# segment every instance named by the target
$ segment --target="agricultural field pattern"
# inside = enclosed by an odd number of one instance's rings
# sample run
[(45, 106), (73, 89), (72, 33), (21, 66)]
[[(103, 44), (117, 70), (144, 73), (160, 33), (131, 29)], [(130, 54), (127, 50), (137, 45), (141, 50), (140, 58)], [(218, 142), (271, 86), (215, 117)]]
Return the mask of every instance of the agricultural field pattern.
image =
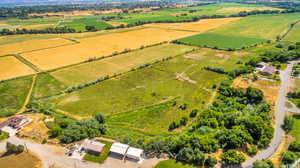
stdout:
[[(295, 168), (300, 161), (299, 112), (300, 93), (299, 89), (300, 57), (300, 5), (293, 8), (283, 3), (231, 3), (204, 2), (200, 3), (196, 3), (146, 7), (119, 7), (115, 4), (108, 8), (88, 5), (75, 10), (67, 5), (53, 11), (51, 6), (34, 11), (23, 16), (2, 16), (0, 20), (0, 123), (12, 117), (22, 115), (34, 120), (8, 140), (17, 144), (28, 144), (29, 152), (16, 155), (2, 154), (2, 148), (8, 147), (0, 124), (0, 164), (18, 168), (23, 166), (12, 162), (24, 158), (25, 167), (48, 168), (57, 164), (63, 167), (74, 166), (108, 168), (122, 167), (139, 168), (178, 168), (217, 167), (270, 168), (284, 166)], [(51, 153), (61, 153), (69, 145), (88, 138), (105, 144), (104, 152), (99, 155), (88, 154), (80, 158), (89, 162), (75, 162)], [(146, 158), (142, 164), (115, 162), (109, 157), (109, 148), (117, 141), (142, 149), (152, 159)], [(8, 15), (9, 11), (1, 11), (9, 8), (0, 9), (0, 15)], [(21, 10), (16, 6), (17, 15)]]

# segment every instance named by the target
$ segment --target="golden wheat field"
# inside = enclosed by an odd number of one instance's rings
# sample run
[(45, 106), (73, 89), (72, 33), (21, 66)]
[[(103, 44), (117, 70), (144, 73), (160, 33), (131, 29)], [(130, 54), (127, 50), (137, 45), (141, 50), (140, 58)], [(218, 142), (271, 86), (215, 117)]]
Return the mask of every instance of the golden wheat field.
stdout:
[(247, 12), (255, 10), (261, 11), (266, 10), (282, 10), (282, 9), (270, 7), (225, 7), (220, 9), (216, 12), (221, 13), (229, 13), (236, 12), (247, 11)]
[(0, 57), (0, 80), (4, 80), (17, 77), (33, 74), (35, 72), (31, 68), (24, 64), (14, 57), (12, 56), (7, 56), (5, 57)]
[(19, 53), (42, 49), (46, 48), (55, 47), (72, 43), (71, 41), (60, 38), (54, 38), (52, 39), (47, 39), (37, 40), (39, 39), (33, 40), (29, 40), (21, 42), (17, 42), (6, 44), (0, 45), (0, 55), (18, 54)]
[(77, 44), (71, 45), (36, 51), (28, 53), (21, 54), (21, 56), (40, 68), (44, 70), (54, 69), (60, 67), (85, 61), (92, 58), (110, 55), (115, 52), (123, 51), (126, 49), (136, 49), (141, 47), (158, 43), (165, 41), (168, 41), (196, 34), (195, 32), (191, 32), (171, 30), (154, 28), (144, 28), (131, 31), (109, 34), (104, 35), (100, 36), (81, 39), (77, 40), (81, 43)]
[(239, 20), (241, 18), (235, 17), (237, 18), (229, 18), (211, 19), (206, 19), (195, 22), (185, 23), (164, 23), (152, 24), (144, 25), (147, 27), (151, 27), (169, 29), (184, 30), (191, 31), (204, 32), (218, 27), (232, 22), (235, 21)]

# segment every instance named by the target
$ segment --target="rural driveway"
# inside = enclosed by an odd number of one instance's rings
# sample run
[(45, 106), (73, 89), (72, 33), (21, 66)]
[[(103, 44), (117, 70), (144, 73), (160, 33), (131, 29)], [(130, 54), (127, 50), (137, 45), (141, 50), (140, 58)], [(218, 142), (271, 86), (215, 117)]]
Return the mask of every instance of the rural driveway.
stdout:
[(281, 71), (280, 74), (281, 83), (280, 88), (279, 95), (278, 99), (276, 103), (275, 116), (275, 129), (274, 136), (269, 145), (269, 147), (261, 151), (253, 157), (249, 159), (241, 165), (243, 166), (241, 167), (248, 168), (252, 168), (255, 161), (269, 158), (276, 150), (281, 142), (284, 132), (282, 128), (281, 127), (284, 122), (284, 118), (286, 109), (285, 107), (286, 97), (286, 93), (290, 76), (294, 62), (291, 62), (284, 71)]
[(60, 146), (50, 145), (44, 144), (40, 144), (16, 137), (17, 136), (13, 136), (8, 139), (4, 141), (0, 142), (0, 153), (5, 152), (6, 148), (6, 142), (10, 142), (14, 144), (21, 144), (26, 146), (29, 150), (37, 155), (41, 160), (43, 164), (43, 168), (48, 168), (53, 165), (55, 165), (55, 168), (153, 168), (158, 162), (162, 160), (162, 159), (153, 158), (144, 160), (142, 164), (137, 163), (129, 161), (124, 162), (118, 158), (108, 157), (104, 164), (100, 164), (91, 162), (87, 162), (72, 158), (65, 155), (66, 149)]

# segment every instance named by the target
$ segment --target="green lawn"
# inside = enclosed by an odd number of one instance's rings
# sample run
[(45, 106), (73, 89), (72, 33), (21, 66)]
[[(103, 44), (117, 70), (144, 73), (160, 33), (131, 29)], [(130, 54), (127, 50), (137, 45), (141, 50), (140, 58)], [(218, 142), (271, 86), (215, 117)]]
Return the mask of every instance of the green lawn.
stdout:
[(110, 149), (112, 145), (112, 143), (110, 142), (100, 140), (99, 142), (104, 143), (102, 144), (106, 144), (105, 145), (100, 155), (86, 154), (84, 155), (83, 160), (99, 163), (104, 163), (104, 162), (107, 158), (109, 155)]
[(26, 98), (31, 85), (32, 80), (32, 76), (27, 76), (29, 77), (24, 77), (13, 80), (11, 80), (0, 83), (0, 112), (5, 112), (4, 108), (5, 109), (7, 109), (15, 111), (22, 107), (23, 104)]
[(224, 49), (240, 49), (255, 45), (256, 44), (260, 44), (264, 42), (266, 42), (267, 41), (263, 39), (234, 36), (230, 36), (219, 34), (208, 33), (204, 33), (202, 34), (196, 35), (184, 38), (179, 40), (181, 42), (185, 44), (193, 45), (197, 46), (213, 48)]
[(197, 47), (194, 47), (181, 45), (169, 44), (160, 45), (146, 48), (138, 50), (108, 58), (97, 61), (87, 63), (62, 69), (51, 73), (54, 77), (63, 83), (69, 86), (76, 85), (94, 80), (98, 78), (103, 77), (107, 75), (112, 75), (129, 71), (133, 68), (135, 68), (143, 64), (152, 62), (166, 57), (175, 56), (179, 54), (182, 54)]
[(155, 167), (156, 168), (196, 168), (196, 167), (191, 165), (180, 163), (182, 162), (177, 162), (176, 160), (170, 159), (171, 160), (167, 160), (159, 162)]
[(295, 115), (295, 119), (292, 131), (290, 133), (295, 139), (296, 141), (300, 142), (300, 115)]
[(66, 86), (57, 80), (47, 73), (42, 73), (38, 74), (33, 92), (33, 98), (37, 99), (39, 98), (46, 97), (59, 94), (66, 89)]
[(89, 17), (77, 18), (72, 19), (61, 23), (60, 26), (66, 26), (75, 29), (77, 31), (86, 31), (85, 26), (96, 26), (94, 27), (98, 30), (102, 30), (105, 29), (109, 27), (111, 27), (112, 26), (108, 24), (101, 20), (101, 18), (96, 16), (87, 16)]
[(9, 138), (9, 133), (5, 132), (0, 130), (0, 143), (2, 140), (6, 140), (5, 139)]
[(290, 14), (275, 14), (259, 15), (255, 15), (242, 18), (241, 19), (230, 24), (225, 25), (214, 30), (208, 31), (211, 33), (219, 34), (223, 35), (232, 36), (253, 37), (253, 38), (266, 39), (272, 40), (276, 39), (276, 36), (281, 35), (289, 28), (290, 24), (300, 19), (300, 14), (298, 13), (294, 13)]

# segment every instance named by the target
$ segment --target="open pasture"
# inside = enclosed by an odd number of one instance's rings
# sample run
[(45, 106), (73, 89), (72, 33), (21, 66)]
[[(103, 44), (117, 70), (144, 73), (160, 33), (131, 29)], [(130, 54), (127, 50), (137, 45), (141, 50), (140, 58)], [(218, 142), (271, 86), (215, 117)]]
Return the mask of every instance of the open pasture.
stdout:
[(156, 44), (164, 41), (168, 41), (183, 37), (188, 36), (195, 34), (194, 32), (178, 31), (174, 30), (170, 30), (151, 28), (144, 28), (138, 29), (132, 31), (109, 34), (100, 36), (81, 39), (79, 40), (80, 44), (77, 44), (41, 50), (22, 54), (21, 56), (25, 58), (35, 65), (44, 70), (54, 69), (60, 67), (81, 62), (86, 61), (89, 59), (94, 58), (110, 55), (116, 52), (120, 52), (126, 49), (136, 49), (144, 46)]
[(4, 55), (15, 54), (37, 50), (49, 48), (56, 47), (69, 44), (71, 44), (74, 42), (60, 38), (53, 38), (49, 39), (43, 39), (39, 40), (39, 39), (28, 40), (21, 42), (17, 42), (6, 44), (4, 44), (0, 45), (0, 55)]
[(13, 80), (11, 80), (0, 83), (0, 116), (4, 109), (11, 109), (16, 111), (17, 110), (21, 108), (25, 100), (31, 85), (32, 79), (31, 75), (26, 77), (24, 77)]
[(65, 68), (52, 72), (51, 73), (54, 77), (65, 84), (70, 86), (88, 82), (107, 75), (111, 76), (112, 75), (129, 71), (134, 68), (146, 63), (151, 63), (154, 61), (167, 57), (174, 56), (185, 53), (185, 52), (190, 51), (196, 47), (172, 44), (164, 44), (156, 46), (150, 47), (120, 55), (113, 57), (108, 58), (97, 61), (87, 63)]
[(0, 81), (3, 80), (9, 79), (32, 74), (36, 72), (35, 71), (26, 65), (24, 64), (13, 56), (7, 56), (5, 57), (0, 57)]
[(256, 44), (259, 44), (267, 41), (267, 40), (256, 38), (252, 38), (237, 36), (230, 36), (218, 34), (208, 33), (202, 33), (204, 34), (200, 34), (189, 37), (184, 38), (179, 40), (181, 42), (185, 44), (193, 45), (197, 46), (213, 48), (224, 49), (241, 49), (245, 47), (252, 46)]
[(291, 14), (275, 14), (257, 15), (245, 17), (239, 20), (210, 31), (209, 32), (211, 33), (224, 35), (231, 36), (235, 36), (248, 37), (264, 39), (272, 40), (276, 39), (277, 36), (280, 35), (284, 34), (288, 29), (291, 23), (293, 23), (298, 20), (300, 19), (300, 14), (298, 13), (293, 13)]
[(230, 23), (236, 21), (240, 19), (241, 18), (221, 18), (219, 19), (206, 19), (195, 22), (181, 23), (158, 23), (145, 25), (145, 27), (151, 27), (167, 29), (183, 30), (190, 31), (203, 32), (219, 27)]
[[(139, 70), (126, 73), (118, 77), (84, 88), (61, 97), (53, 98), (50, 102), (54, 103), (56, 108), (75, 115), (82, 116), (90, 116), (97, 112), (101, 112), (108, 116), (107, 122), (112, 132), (109, 131), (108, 136), (115, 138), (122, 137), (125, 130), (134, 132), (133, 137), (138, 138), (141, 134), (150, 135), (155, 135), (163, 133), (168, 133), (168, 126), (173, 121), (179, 121), (182, 116), (188, 116), (191, 110), (195, 108), (203, 109), (207, 104), (213, 100), (213, 96), (215, 91), (212, 86), (217, 85), (227, 77), (227, 76), (204, 70), (205, 66), (221, 67), (229, 71), (241, 65), (236, 62), (244, 62), (251, 58), (248, 52), (242, 51), (228, 52), (220, 50), (204, 49), (199, 49), (197, 51), (162, 62), (154, 64), (151, 66)], [(182, 110), (178, 107), (184, 103), (188, 104), (186, 110)], [(151, 119), (143, 116), (149, 116), (155, 114)], [(175, 100), (177, 105), (172, 104)]]
[(86, 31), (86, 26), (94, 26), (97, 30), (101, 30), (105, 29), (109, 27), (111, 27), (111, 25), (107, 24), (108, 23), (102, 21), (101, 18), (101, 17), (94, 16), (90, 16), (88, 17), (76, 18), (66, 21), (60, 23), (59, 26), (66, 26), (75, 29), (77, 31)]

